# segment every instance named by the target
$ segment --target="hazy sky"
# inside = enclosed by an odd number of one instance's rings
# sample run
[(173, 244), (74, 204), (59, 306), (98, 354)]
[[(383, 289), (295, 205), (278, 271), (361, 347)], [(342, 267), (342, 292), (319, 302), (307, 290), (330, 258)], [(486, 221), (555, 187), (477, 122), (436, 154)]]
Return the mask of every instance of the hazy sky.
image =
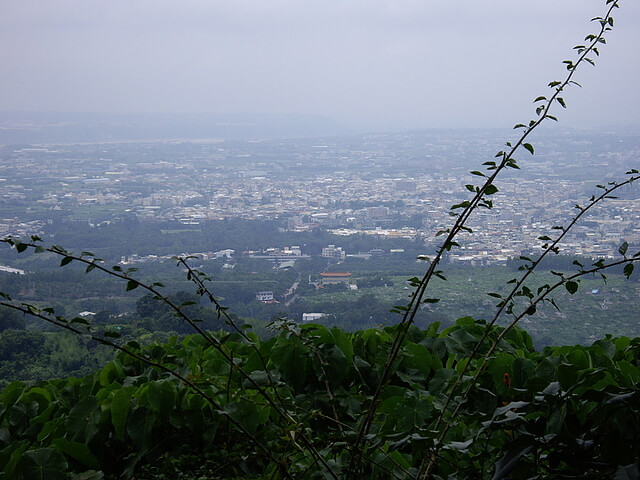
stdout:
[[(572, 48), (597, 27), (589, 18), (605, 13), (605, 0), (175, 0), (5, 0), (0, 3), (0, 110), (142, 113), (305, 113), (325, 115), (342, 122), (400, 128), (508, 126), (531, 119), (533, 98), (546, 93), (546, 83), (564, 75), (562, 60), (575, 57)], [(612, 124), (639, 125), (640, 45), (640, 0), (622, 0), (614, 28), (595, 68), (587, 66), (576, 78), (585, 88), (575, 88), (565, 94), (569, 110), (556, 112), (564, 125), (577, 126)]]

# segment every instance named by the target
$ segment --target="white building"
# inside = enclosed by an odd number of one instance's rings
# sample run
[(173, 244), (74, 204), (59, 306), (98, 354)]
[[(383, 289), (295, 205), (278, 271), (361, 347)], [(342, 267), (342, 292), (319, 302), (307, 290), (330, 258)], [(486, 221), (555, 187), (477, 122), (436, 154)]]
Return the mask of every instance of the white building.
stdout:
[(337, 247), (334, 245), (329, 245), (322, 249), (322, 257), (335, 259), (340, 260), (344, 260), (346, 256), (346, 252), (341, 247)]
[(269, 303), (274, 301), (274, 295), (273, 291), (261, 291), (263, 292), (258, 292), (256, 295), (256, 300), (266, 303)]

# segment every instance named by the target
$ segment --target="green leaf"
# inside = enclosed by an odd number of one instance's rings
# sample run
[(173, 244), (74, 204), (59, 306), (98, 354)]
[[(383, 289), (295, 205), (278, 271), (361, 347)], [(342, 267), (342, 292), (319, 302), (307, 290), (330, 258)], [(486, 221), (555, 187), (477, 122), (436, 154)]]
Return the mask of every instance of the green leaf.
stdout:
[(622, 256), (625, 256), (628, 250), (628, 242), (625, 241), (619, 246), (618, 251)]
[(263, 406), (240, 398), (239, 402), (230, 403), (226, 405), (224, 409), (228, 414), (239, 422), (245, 429), (251, 433), (255, 433), (261, 425), (265, 423), (269, 416), (269, 408)]
[(300, 339), (292, 337), (290, 338), (279, 338), (275, 345), (271, 348), (271, 359), (275, 365), (280, 371), (284, 380), (286, 381), (297, 390), (302, 390), (306, 384), (310, 365), (308, 348), (303, 345)]
[(24, 480), (63, 480), (67, 478), (67, 472), (68, 465), (63, 455), (57, 450), (53, 448), (41, 448), (27, 451), (23, 454), (21, 462), (23, 475)]
[(468, 354), (471, 350), (472, 347), (477, 340), (477, 338), (464, 329), (458, 329), (451, 332), (443, 338), (448, 352), (452, 354)]
[(0, 473), (0, 479), (5, 480), (9, 480), (15, 478), (19, 478), (15, 472), (16, 468), (19, 464), (23, 454), (27, 450), (29, 441), (18, 442), (14, 441), (5, 448), (0, 451), (0, 465), (3, 465), (3, 469)]
[(403, 366), (419, 370), (425, 377), (428, 376), (433, 365), (433, 359), (431, 354), (426, 347), (420, 344), (408, 343), (404, 347), (404, 349), (408, 354), (402, 361)]
[(73, 258), (69, 256), (64, 256), (66, 257), (63, 257), (60, 263), (60, 265), (61, 267), (66, 265), (70, 263), (73, 259)]
[(126, 427), (128, 435), (141, 453), (145, 453), (156, 440), (152, 434), (157, 415), (153, 414), (150, 409), (142, 407), (137, 407), (131, 414)]
[(127, 282), (126, 291), (130, 291), (133, 290), (139, 286), (138, 282), (134, 280), (130, 280)]
[(104, 473), (98, 469), (98, 471), (94, 470), (88, 470), (81, 473), (74, 474), (71, 480), (104, 480)]
[(18, 400), (25, 390), (25, 384), (18, 381), (14, 381), (9, 384), (1, 391), (0, 396), (0, 400), (4, 408), (10, 407)]
[(132, 395), (132, 391), (135, 387), (125, 387), (116, 391), (112, 399), (110, 407), (111, 417), (112, 422), (116, 435), (121, 441), (125, 441), (126, 422), (130, 406), (130, 400)]
[(64, 438), (56, 438), (51, 442), (58, 450), (84, 465), (90, 468), (96, 469), (100, 468), (98, 460), (91, 452), (89, 448), (86, 444), (67, 440)]
[(494, 184), (488, 184), (485, 190), (485, 194), (488, 195), (492, 195), (498, 192), (498, 188), (493, 185)]
[(74, 317), (69, 323), (76, 324), (90, 325), (90, 324), (85, 318), (79, 317)]
[(517, 465), (521, 457), (526, 455), (533, 450), (533, 446), (522, 446), (517, 448), (510, 450), (496, 463), (495, 470), (492, 480), (500, 480), (508, 477), (511, 472)]
[(66, 420), (66, 429), (72, 440), (84, 443), (90, 442), (98, 431), (98, 425), (101, 414), (101, 408), (95, 396), (86, 396), (79, 401), (71, 410)]
[(559, 408), (553, 410), (548, 421), (547, 426), (548, 432), (558, 434), (563, 426), (566, 417), (567, 411), (567, 404), (565, 403)]
[(578, 291), (578, 283), (574, 281), (567, 281), (569, 282), (565, 283), (565, 287), (568, 292), (573, 295), (574, 294)]
[(147, 383), (148, 390), (147, 393), (147, 397), (152, 408), (156, 412), (162, 417), (168, 417), (173, 409), (175, 408), (176, 397), (175, 384), (171, 382), (163, 381), (161, 382), (151, 382)]
[(633, 263), (629, 263), (625, 265), (623, 272), (626, 277), (626, 278), (630, 278), (634, 270), (634, 265)]
[(534, 147), (529, 143), (525, 143), (524, 142), (523, 147), (527, 150), (533, 155), (534, 153)]

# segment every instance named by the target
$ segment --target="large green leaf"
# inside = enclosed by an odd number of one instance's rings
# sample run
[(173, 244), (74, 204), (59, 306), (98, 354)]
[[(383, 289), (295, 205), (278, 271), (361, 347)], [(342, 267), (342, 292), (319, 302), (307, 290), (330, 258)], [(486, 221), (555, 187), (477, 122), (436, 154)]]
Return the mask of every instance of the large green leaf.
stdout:
[(310, 361), (309, 357), (310, 353), (309, 349), (303, 345), (300, 339), (294, 337), (288, 338), (280, 337), (272, 349), (271, 354), (271, 360), (279, 369), (283, 379), (291, 385), (298, 391), (302, 390), (306, 384), (310, 365)]
[(448, 352), (454, 355), (465, 355), (470, 353), (473, 347), (479, 339), (464, 329), (460, 328), (452, 331), (443, 338)]
[(112, 422), (116, 435), (120, 440), (124, 440), (126, 429), (126, 423), (130, 405), (130, 400), (135, 387), (123, 387), (115, 392), (111, 400), (110, 409)]
[(13, 442), (0, 451), (0, 465), (3, 469), (0, 473), (0, 480), (11, 480), (17, 477), (15, 471), (23, 454), (28, 447), (28, 441), (23, 441), (21, 442)]
[(21, 382), (16, 381), (11, 383), (4, 388), (0, 394), (0, 423), (4, 418), (21, 396), (25, 389), (25, 384)]
[(332, 385), (339, 385), (348, 373), (350, 366), (342, 350), (336, 345), (331, 345), (330, 347), (322, 349), (319, 353), (320, 358), (319, 360), (317, 355), (312, 357), (312, 363), (318, 377), (326, 376), (326, 380)]
[(81, 399), (71, 410), (67, 419), (67, 430), (72, 440), (85, 443), (89, 443), (98, 431), (98, 426), (101, 415), (101, 408), (95, 396), (88, 396)]
[(123, 376), (122, 366), (117, 362), (109, 362), (100, 372), (100, 383), (104, 388), (117, 380)]
[(404, 347), (404, 354), (402, 364), (403, 367), (408, 368), (412, 368), (418, 370), (426, 377), (430, 374), (432, 366), (432, 355), (423, 345), (414, 343), (407, 343)]
[(163, 381), (161, 382), (148, 382), (147, 398), (153, 410), (153, 411), (164, 417), (168, 417), (175, 406), (176, 396), (175, 383), (167, 381)]
[(243, 399), (226, 405), (225, 409), (229, 414), (233, 418), (237, 421), (248, 431), (253, 434), (255, 434), (260, 426), (268, 419), (270, 412), (270, 408), (267, 406)]
[(97, 459), (91, 452), (89, 448), (86, 444), (67, 440), (64, 438), (57, 438), (52, 441), (52, 445), (65, 454), (87, 467), (95, 469), (100, 467)]
[(351, 363), (353, 358), (354, 352), (353, 347), (350, 336), (346, 334), (341, 330), (335, 327), (330, 330), (332, 335), (335, 340), (336, 344), (340, 349), (346, 358), (349, 364)]
[(149, 409), (144, 407), (140, 407), (133, 410), (130, 414), (127, 423), (127, 433), (136, 446), (140, 454), (144, 454), (156, 440), (152, 435), (154, 427), (156, 423), (156, 415)]
[(486, 370), (493, 380), (493, 388), (498, 393), (502, 395), (506, 394), (511, 387), (512, 379), (514, 375), (512, 366), (515, 360), (513, 356), (507, 353), (502, 352), (497, 354), (488, 362)]
[(26, 451), (23, 455), (19, 467), (24, 480), (63, 480), (68, 477), (66, 472), (68, 465), (63, 455), (57, 450), (53, 448), (42, 448)]

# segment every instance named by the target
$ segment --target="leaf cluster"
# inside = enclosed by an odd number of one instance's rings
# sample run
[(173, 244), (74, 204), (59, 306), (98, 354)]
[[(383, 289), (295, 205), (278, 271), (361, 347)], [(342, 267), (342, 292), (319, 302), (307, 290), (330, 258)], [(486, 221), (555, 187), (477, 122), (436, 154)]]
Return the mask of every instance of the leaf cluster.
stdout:
[[(199, 335), (142, 348), (132, 343), (126, 346), (141, 356), (168, 365), (199, 386), (219, 405), (217, 409), (173, 376), (121, 352), (100, 371), (82, 379), (55, 380), (28, 387), (16, 381), (0, 394), (0, 456), (5, 478), (36, 478), (37, 472), (46, 472), (47, 478), (115, 478), (153, 469), (173, 458), (172, 467), (186, 474), (205, 473), (223, 478), (286, 478), (322, 470), (299, 439), (304, 432), (340, 478), (348, 474), (349, 457), (345, 444), (352, 437), (382, 374), (381, 362), (387, 357), (397, 327), (349, 333), (315, 324), (298, 326), (282, 323), (280, 334), (264, 342), (252, 338), (265, 362), (240, 334), (216, 333), (234, 359), (234, 365), (245, 370), (259, 386), (278, 396), (297, 422), (284, 427), (273, 408), (248, 381)], [(464, 401), (441, 447), (434, 478), (507, 478), (527, 478), (532, 471), (542, 476), (574, 475), (582, 471), (605, 476), (639, 458), (640, 397), (635, 386), (640, 379), (640, 339), (606, 338), (589, 347), (562, 347), (536, 352), (527, 333), (514, 328), (502, 341), (478, 379), (472, 395)], [(482, 323), (466, 317), (441, 332), (436, 323), (428, 330), (411, 329), (380, 400), (365, 454), (367, 460), (366, 475), (375, 478), (414, 478), (425, 455), (438, 441), (435, 426), (457, 372), (467, 367), (472, 375), (481, 365), (477, 359), (467, 365), (469, 353), (486, 331)], [(228, 421), (232, 416), (272, 454), (267, 455), (241, 430)], [(495, 327), (480, 348), (485, 352), (502, 330)], [(197, 465), (187, 461), (197, 455)]]

